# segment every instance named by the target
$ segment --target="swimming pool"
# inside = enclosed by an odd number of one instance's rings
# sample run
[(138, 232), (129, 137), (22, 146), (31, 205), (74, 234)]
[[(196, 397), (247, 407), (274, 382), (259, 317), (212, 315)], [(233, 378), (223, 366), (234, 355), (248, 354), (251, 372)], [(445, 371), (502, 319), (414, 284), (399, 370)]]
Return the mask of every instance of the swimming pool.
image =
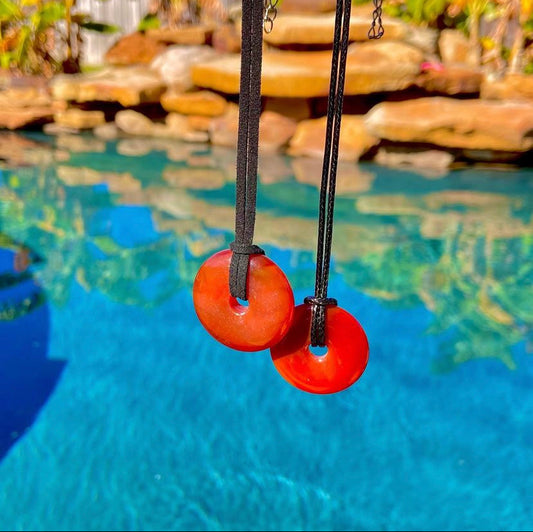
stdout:
[[(417, 174), (365, 164), (341, 165), (330, 292), (366, 329), (370, 345), (370, 361), (364, 376), (352, 388), (330, 397), (305, 394), (287, 384), (274, 369), (268, 353), (236, 353), (215, 342), (198, 323), (191, 301), (191, 285), (199, 265), (214, 251), (227, 247), (233, 236), (233, 152), (171, 142), (129, 139), (106, 143), (88, 136), (48, 138), (35, 134), (26, 139), (32, 146), (19, 163), (0, 170), (0, 314), (2, 403), (0, 433), (0, 530), (389, 530), (408, 529), (529, 530), (533, 524), (533, 367), (531, 355), (533, 315), (533, 170), (460, 169), (443, 176)], [(265, 156), (261, 162), (256, 240), (287, 273), (299, 302), (313, 291), (319, 162)]]

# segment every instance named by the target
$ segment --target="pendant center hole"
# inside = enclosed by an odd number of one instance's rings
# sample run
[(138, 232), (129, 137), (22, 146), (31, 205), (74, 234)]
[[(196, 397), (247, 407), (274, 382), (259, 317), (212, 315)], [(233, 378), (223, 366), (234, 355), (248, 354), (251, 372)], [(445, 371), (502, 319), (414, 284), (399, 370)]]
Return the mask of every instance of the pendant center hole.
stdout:
[(235, 314), (240, 315), (242, 315), (248, 312), (249, 308), (249, 301), (244, 300), (239, 298), (230, 297), (230, 301), (229, 302), (230, 306)]
[(309, 350), (314, 356), (321, 357), (327, 355), (328, 351), (328, 350), (327, 346), (313, 346), (309, 345)]

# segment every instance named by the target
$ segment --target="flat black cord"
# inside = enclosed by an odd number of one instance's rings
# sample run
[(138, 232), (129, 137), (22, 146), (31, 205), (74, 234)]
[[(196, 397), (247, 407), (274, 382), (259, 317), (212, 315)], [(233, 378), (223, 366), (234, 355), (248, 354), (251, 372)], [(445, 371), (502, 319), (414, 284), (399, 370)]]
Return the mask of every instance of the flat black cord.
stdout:
[(264, 254), (263, 250), (253, 244), (256, 208), (258, 158), (259, 122), (261, 111), (261, 83), (263, 31), (263, 0), (244, 0), (242, 4), (242, 30), (241, 71), (239, 105), (239, 128), (238, 132), (235, 223), (235, 240), (230, 246), (233, 252), (230, 265), (230, 292), (233, 297), (247, 300), (247, 280), (250, 254)]
[(315, 288), (315, 296), (306, 298), (305, 303), (312, 305), (313, 313), (311, 328), (311, 346), (325, 346), (326, 306), (336, 305), (336, 300), (327, 297), (332, 243), (337, 167), (344, 92), (345, 75), (350, 26), (351, 0), (337, 0), (330, 85), (328, 104), (326, 134), (319, 206), (317, 257)]

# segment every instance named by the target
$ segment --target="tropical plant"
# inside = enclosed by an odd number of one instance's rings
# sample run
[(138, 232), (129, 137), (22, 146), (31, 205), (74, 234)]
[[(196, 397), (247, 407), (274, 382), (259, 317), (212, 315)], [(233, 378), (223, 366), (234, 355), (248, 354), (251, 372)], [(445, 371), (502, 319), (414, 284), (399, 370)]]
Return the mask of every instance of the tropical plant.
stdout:
[(25, 74), (40, 74), (49, 76), (58, 71), (79, 72), (82, 52), (82, 29), (107, 33), (117, 31), (118, 27), (94, 22), (89, 14), (76, 12), (76, 0), (0, 0), (0, 67)]
[(151, 0), (148, 13), (141, 22), (139, 29), (144, 30), (161, 26), (176, 27), (188, 24), (196, 24), (207, 20), (219, 22), (227, 20), (227, 10), (222, 0)]

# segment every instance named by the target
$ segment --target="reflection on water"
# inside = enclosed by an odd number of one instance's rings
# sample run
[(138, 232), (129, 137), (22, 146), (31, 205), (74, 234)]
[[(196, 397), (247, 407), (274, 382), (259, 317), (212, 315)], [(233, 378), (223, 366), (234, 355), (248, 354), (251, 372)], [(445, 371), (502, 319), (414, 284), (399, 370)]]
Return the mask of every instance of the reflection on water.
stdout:
[(0, 460), (33, 423), (41, 407), (45, 404), (55, 387), (63, 370), (64, 362), (48, 359), (49, 314), (46, 298), (42, 289), (35, 280), (31, 268), (32, 264), (38, 263), (42, 260), (28, 248), (14, 241), (4, 234), (0, 233), (0, 413)]
[[(131, 305), (156, 306), (181, 287), (190, 287), (197, 269), (209, 254), (228, 245), (233, 236), (234, 152), (165, 140), (120, 140), (112, 144), (81, 137), (76, 140), (57, 138), (42, 145), (43, 137), (21, 138), (10, 161), (5, 148), (0, 156), (7, 160), (0, 185), (1, 219), (5, 233), (29, 244), (47, 259), (38, 276), (49, 296), (57, 306), (65, 303), (73, 278), (87, 290), (97, 290), (114, 299)], [(391, 307), (408, 308), (423, 305), (434, 314), (428, 331), (440, 345), (438, 358), (432, 361), (434, 372), (446, 372), (469, 360), (495, 357), (514, 370), (512, 347), (524, 341), (531, 351), (533, 315), (533, 178), (531, 171), (460, 170), (438, 179), (367, 165), (349, 164), (340, 164), (332, 275), (341, 276), (347, 284)], [(259, 244), (290, 251), (290, 277), (294, 287), (312, 287), (320, 163), (309, 159), (291, 159), (269, 155), (261, 160), (256, 240)]]

